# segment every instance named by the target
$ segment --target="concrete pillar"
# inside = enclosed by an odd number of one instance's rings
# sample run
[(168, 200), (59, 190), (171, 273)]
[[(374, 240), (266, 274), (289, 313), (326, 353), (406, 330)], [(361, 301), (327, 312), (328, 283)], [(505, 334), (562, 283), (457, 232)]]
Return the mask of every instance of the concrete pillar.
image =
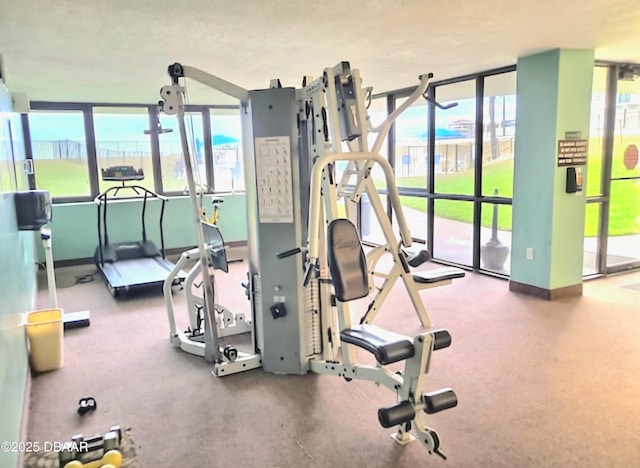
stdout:
[(594, 50), (557, 49), (519, 58), (517, 64), (517, 102), (513, 202), (511, 270), (510, 290), (530, 294), (547, 299), (570, 295), (581, 295), (582, 289), (583, 250), (586, 186), (580, 193), (566, 193), (567, 170), (570, 166), (582, 171), (582, 180), (586, 180), (586, 161), (568, 160), (573, 150), (578, 157), (585, 152), (582, 140), (588, 141), (594, 60)]

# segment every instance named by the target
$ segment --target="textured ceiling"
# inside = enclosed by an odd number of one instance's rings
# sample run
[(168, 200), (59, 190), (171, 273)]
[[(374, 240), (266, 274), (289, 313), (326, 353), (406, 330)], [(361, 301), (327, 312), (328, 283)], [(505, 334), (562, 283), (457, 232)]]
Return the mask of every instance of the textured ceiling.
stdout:
[[(271, 78), (280, 78), (284, 86), (300, 86), (303, 75), (319, 76), (323, 69), (345, 59), (361, 71), (364, 82), (379, 92), (415, 85), (419, 74), (432, 71), (440, 79), (513, 64), (519, 56), (552, 48), (594, 48), (598, 59), (640, 63), (640, 0), (482, 0), (326, 0), (319, 2), (288, 0), (149, 0), (145, 1), (127, 0), (0, 0), (0, 47), (9, 89), (27, 94), (31, 100), (152, 103), (158, 100), (158, 89), (169, 81), (165, 69), (173, 61), (198, 67), (249, 89), (267, 87)], [(191, 103), (219, 102), (222, 98), (195, 84), (188, 84)]]

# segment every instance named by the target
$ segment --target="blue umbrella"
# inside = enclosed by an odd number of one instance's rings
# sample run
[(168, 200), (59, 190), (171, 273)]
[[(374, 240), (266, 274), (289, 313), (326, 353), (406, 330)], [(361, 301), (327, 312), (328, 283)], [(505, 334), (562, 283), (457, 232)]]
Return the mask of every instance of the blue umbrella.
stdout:
[(225, 135), (221, 135), (217, 134), (212, 136), (212, 142), (214, 146), (225, 145), (237, 143), (239, 142), (239, 140), (235, 138)]
[[(464, 138), (466, 135), (462, 132), (458, 130), (452, 130), (444, 128), (435, 128), (435, 138), (439, 139), (458, 138)], [(421, 139), (427, 139), (428, 135), (426, 132), (419, 135)]]

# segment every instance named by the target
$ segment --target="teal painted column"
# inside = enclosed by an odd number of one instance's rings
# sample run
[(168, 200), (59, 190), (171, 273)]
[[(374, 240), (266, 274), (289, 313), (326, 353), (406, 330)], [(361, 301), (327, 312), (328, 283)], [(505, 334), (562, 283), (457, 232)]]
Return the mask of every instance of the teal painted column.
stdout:
[[(513, 196), (511, 273), (510, 290), (531, 294), (548, 299), (570, 294), (582, 294), (583, 247), (586, 191), (570, 194), (565, 191), (567, 167), (559, 166), (558, 141), (574, 138), (588, 140), (594, 63), (594, 54), (592, 50), (557, 49), (517, 59), (517, 102)], [(582, 179), (586, 181), (586, 165), (574, 165), (582, 171)]]

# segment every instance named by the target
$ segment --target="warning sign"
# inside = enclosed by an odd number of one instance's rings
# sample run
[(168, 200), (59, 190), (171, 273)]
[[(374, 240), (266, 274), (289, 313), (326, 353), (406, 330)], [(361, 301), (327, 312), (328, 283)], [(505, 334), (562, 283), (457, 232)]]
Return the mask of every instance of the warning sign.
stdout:
[(565, 166), (575, 166), (586, 165), (588, 150), (588, 140), (584, 139), (567, 139), (558, 141), (558, 167)]

